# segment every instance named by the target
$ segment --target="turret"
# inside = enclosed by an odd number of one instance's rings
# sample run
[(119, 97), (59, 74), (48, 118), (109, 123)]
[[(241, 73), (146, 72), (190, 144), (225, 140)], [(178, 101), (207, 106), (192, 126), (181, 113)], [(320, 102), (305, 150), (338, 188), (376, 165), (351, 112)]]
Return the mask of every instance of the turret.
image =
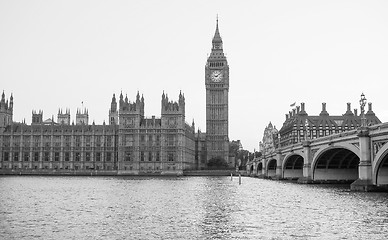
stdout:
[(10, 103), (9, 107), (12, 111), (13, 109), (13, 97), (12, 92), (10, 98)]
[(180, 93), (182, 92), (180, 90), (179, 99), (179, 105), (182, 109), (183, 113), (184, 116), (185, 114), (185, 99), (184, 94)]
[(140, 95), (138, 91), (136, 98), (136, 101), (134, 102), (129, 101), (129, 100), (126, 94), (125, 101), (120, 100), (122, 99), (122, 95), (121, 94), (120, 99), (119, 110), (120, 114), (125, 113), (138, 114), (144, 117), (144, 97), (141, 97), (140, 99)]
[[(111, 103), (111, 107), (109, 111), (109, 121), (110, 125), (117, 125), (118, 123), (118, 117), (117, 104), (115, 96), (115, 94), (114, 93), (112, 99)], [(121, 93), (120, 99), (122, 99), (122, 95)]]
[(184, 94), (183, 96), (181, 92), (179, 95), (179, 99), (178, 102), (174, 101), (169, 101), (167, 94), (165, 96), (163, 92), (161, 106), (161, 111), (162, 115), (165, 114), (181, 114), (185, 115), (185, 101)]
[(1, 99), (1, 103), (4, 104), (5, 102), (5, 96), (4, 89), (2, 95)]
[(161, 110), (162, 126), (167, 127), (183, 127), (185, 122), (185, 100), (184, 96), (181, 92), (178, 97), (178, 101), (169, 101), (169, 100), (168, 96), (163, 93), (162, 96), (161, 106)]
[(111, 107), (110, 111), (112, 112), (116, 112), (117, 110), (117, 104), (115, 96), (115, 95), (114, 93), (112, 99), (111, 103)]
[(120, 94), (120, 98), (119, 103), (120, 105), (124, 103), (122, 91)]
[(43, 122), (43, 112), (44, 111), (40, 110), (38, 112), (34, 110), (32, 112), (32, 120), (31, 124), (33, 125), (42, 124)]
[(8, 100), (5, 99), (5, 95), (4, 91), (3, 91), (0, 102), (0, 128), (2, 128), (8, 125), (10, 125), (13, 121), (13, 98), (12, 93), (10, 97), (10, 101), (8, 104)]
[(65, 125), (70, 125), (70, 109), (66, 109), (64, 113), (63, 113), (62, 109), (59, 109), (58, 111), (57, 120), (58, 124)]
[(88, 111), (85, 107), (84, 109), (77, 109), (76, 118), (76, 125), (88, 125), (89, 115), (88, 116)]
[(136, 100), (133, 102), (130, 101), (126, 95), (125, 100), (122, 100), (122, 94), (120, 95), (120, 99), (118, 117), (118, 122), (116, 123), (120, 124), (120, 127), (133, 127), (140, 126), (141, 120), (144, 119), (144, 96), (140, 97), (140, 93), (138, 92), (137, 91)]

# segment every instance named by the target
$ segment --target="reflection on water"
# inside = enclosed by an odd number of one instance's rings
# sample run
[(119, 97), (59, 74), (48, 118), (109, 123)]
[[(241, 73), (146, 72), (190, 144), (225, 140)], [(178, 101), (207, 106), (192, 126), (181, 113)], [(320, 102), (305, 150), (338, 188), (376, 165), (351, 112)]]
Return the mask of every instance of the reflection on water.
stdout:
[(368, 239), (388, 239), (388, 198), (386, 193), (364, 193), (350, 192), (347, 187), (327, 185), (305, 185), (243, 177), (243, 185), (238, 185), (238, 178), (231, 182), (229, 177), (165, 177), (161, 178), (147, 177), (59, 177), (13, 176), (0, 178), (0, 239)]

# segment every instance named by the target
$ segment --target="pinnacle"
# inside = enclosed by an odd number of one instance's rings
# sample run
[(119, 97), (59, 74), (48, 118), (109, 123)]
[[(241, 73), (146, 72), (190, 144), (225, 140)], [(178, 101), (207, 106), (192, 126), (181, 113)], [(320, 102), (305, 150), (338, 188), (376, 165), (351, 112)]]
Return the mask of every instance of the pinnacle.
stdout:
[(218, 21), (218, 17), (217, 15), (216, 29), (215, 34), (213, 38), (213, 42), (212, 40), (213, 44), (215, 42), (222, 42), (222, 40), (219, 32)]

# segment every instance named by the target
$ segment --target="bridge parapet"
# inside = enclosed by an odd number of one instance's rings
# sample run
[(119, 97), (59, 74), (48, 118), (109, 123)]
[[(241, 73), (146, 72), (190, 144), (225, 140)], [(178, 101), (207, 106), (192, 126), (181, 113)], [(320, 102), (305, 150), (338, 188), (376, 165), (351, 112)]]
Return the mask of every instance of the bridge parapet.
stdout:
[(383, 124), (379, 124), (371, 126), (368, 127), (369, 131), (369, 134), (371, 137), (384, 136), (388, 135), (388, 123), (381, 123)]
[[(321, 137), (308, 140), (310, 146), (317, 146), (326, 144), (330, 143), (347, 141), (358, 138), (357, 134), (358, 130), (351, 130), (339, 133)], [(281, 151), (282, 153), (295, 151), (296, 150), (302, 149), (304, 144), (305, 144), (305, 141), (301, 142), (275, 149), (278, 151)], [(387, 125), (387, 129), (388, 131), (388, 127)]]
[(369, 126), (367, 127), (371, 130), (378, 130), (380, 131), (386, 129), (388, 130), (388, 122), (384, 122), (386, 123), (382, 123)]

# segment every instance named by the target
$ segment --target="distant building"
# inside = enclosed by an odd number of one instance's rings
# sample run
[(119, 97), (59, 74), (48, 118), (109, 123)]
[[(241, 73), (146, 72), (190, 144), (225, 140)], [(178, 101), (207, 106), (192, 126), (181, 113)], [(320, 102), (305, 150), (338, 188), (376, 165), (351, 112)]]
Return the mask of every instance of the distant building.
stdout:
[(268, 126), (265, 128), (262, 141), (259, 142), (259, 150), (262, 154), (262, 155), (274, 153), (278, 145), (278, 131), (275, 126), (273, 126), (271, 122), (270, 122)]
[(195, 136), (196, 141), (195, 142), (195, 160), (197, 168), (198, 169), (203, 169), (207, 167), (207, 148), (206, 137), (206, 133), (202, 133), (199, 129)]
[[(330, 116), (326, 109), (326, 103), (322, 103), (322, 110), (320, 114), (316, 116), (309, 116), (305, 110), (305, 104), (301, 102), (301, 106), (298, 106), (287, 114), (286, 115), (286, 119), (282, 127), (279, 131), (280, 137), (280, 145), (281, 147), (297, 143), (303, 141), (307, 137), (311, 139), (325, 136), (350, 130), (360, 127), (361, 123), (361, 116), (357, 114), (357, 108), (352, 112), (350, 103), (347, 104), (347, 110), (343, 115), (337, 116)], [(365, 114), (367, 124), (370, 125), (381, 123), (375, 114), (372, 109), (372, 103), (368, 103), (368, 110)]]

